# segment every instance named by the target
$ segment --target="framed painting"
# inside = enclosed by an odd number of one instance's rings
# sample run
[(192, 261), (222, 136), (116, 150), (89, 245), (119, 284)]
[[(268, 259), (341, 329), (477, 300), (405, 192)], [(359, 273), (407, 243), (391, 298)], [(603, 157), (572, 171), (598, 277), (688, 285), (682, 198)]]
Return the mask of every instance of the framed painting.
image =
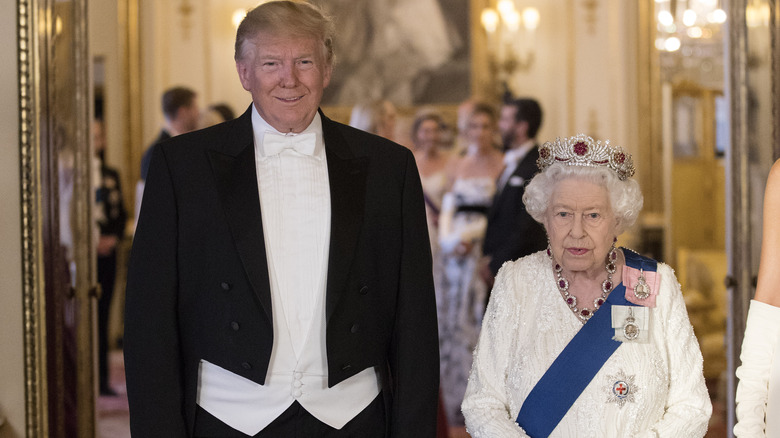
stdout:
[(469, 97), (471, 76), (470, 0), (398, 0), (376, 1), (352, 0), (316, 0), (333, 18), (337, 27), (335, 46), (336, 62), (333, 76), (323, 98), (323, 106), (350, 106), (360, 102), (382, 99), (388, 100), (400, 106), (440, 105), (457, 104)]

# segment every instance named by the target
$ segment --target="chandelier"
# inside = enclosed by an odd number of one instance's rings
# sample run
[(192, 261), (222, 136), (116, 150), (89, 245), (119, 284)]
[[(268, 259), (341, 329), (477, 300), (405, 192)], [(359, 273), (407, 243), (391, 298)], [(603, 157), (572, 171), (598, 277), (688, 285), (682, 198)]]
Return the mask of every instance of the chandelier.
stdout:
[(727, 14), (719, 5), (719, 0), (655, 0), (658, 34), (655, 45), (658, 50), (668, 52), (676, 52), (687, 43), (695, 44), (697, 40), (706, 40), (719, 36), (721, 25), (727, 20)]
[(725, 24), (728, 14), (720, 7), (719, 0), (655, 0), (656, 33), (655, 46), (659, 53), (660, 71), (662, 80), (677, 84), (692, 83), (714, 89), (723, 89)]
[(534, 55), (535, 35), (540, 19), (539, 11), (533, 7), (526, 7), (519, 11), (513, 0), (498, 0), (494, 7), (486, 7), (481, 13), (481, 24), (486, 33), (489, 68), (495, 83), (508, 90), (508, 81), (516, 72), (529, 70), (534, 62)]

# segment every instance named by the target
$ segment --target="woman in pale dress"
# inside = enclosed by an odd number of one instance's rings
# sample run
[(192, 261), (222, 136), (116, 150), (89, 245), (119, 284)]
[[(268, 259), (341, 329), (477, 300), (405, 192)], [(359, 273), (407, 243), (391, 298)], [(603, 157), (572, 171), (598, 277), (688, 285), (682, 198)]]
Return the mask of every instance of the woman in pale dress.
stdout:
[(421, 179), (428, 222), (429, 234), (431, 238), (434, 263), (437, 258), (438, 219), (441, 211), (441, 205), (444, 194), (448, 190), (449, 179), (453, 158), (449, 151), (442, 150), (441, 145), (445, 124), (441, 115), (433, 110), (423, 110), (417, 114), (412, 124), (411, 138), (414, 144), (413, 152)]
[(780, 190), (780, 159), (771, 168), (764, 196), (762, 246), (757, 286), (755, 296), (750, 304), (740, 358), (742, 363), (736, 371), (739, 381), (736, 394), (736, 409), (737, 423), (733, 429), (736, 437), (780, 437), (780, 416), (774, 414), (780, 413), (778, 402), (780, 395), (780, 363), (777, 359), (777, 345), (780, 340), (780, 270)]
[(490, 105), (477, 104), (472, 112), (467, 127), (468, 146), (464, 155), (456, 159), (452, 166), (450, 190), (444, 195), (439, 222), (439, 240), (442, 271), (436, 280), (436, 291), (439, 322), (441, 369), (441, 387), (444, 404), (452, 435), (464, 429), (464, 421), (460, 409), (471, 364), (473, 350), (477, 342), (488, 288), (477, 273), (478, 264), (482, 257), (481, 248), (487, 221), (486, 214), (494, 196), (496, 180), (503, 168), (502, 154), (498, 151), (493, 142), (496, 130), (496, 112)]
[(393, 141), (397, 141), (395, 133), (397, 118), (397, 111), (395, 105), (391, 102), (387, 100), (375, 100), (373, 101), (356, 104), (351, 111), (349, 125), (367, 132), (375, 134)]
[(498, 273), (487, 309), (462, 408), (471, 437), (574, 437), (595, 438), (624, 437), (704, 437), (712, 408), (702, 372), (702, 356), (686, 311), (680, 287), (670, 267), (624, 248), (616, 248), (617, 237), (635, 222), (643, 202), (630, 155), (619, 148), (581, 135), (543, 144), (538, 162), (540, 172), (530, 181), (523, 198), (529, 215), (544, 225), (549, 243), (548, 249), (505, 264)]

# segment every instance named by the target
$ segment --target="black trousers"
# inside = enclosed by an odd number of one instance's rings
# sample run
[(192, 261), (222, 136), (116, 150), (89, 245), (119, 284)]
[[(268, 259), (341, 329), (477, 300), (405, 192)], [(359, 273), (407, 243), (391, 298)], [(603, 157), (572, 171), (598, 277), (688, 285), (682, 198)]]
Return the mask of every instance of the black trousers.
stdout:
[[(254, 437), (261, 438), (384, 438), (386, 434), (386, 423), (385, 406), (381, 392), (369, 405), (341, 429), (335, 429), (320, 421), (308, 412), (296, 401), (284, 412)], [(196, 414), (194, 437), (199, 438), (210, 438), (245, 437), (249, 436), (232, 428), (198, 406)]]
[(98, 366), (99, 388), (101, 393), (106, 393), (109, 389), (108, 345), (108, 340), (109, 318), (116, 277), (117, 259), (116, 252), (112, 252), (112, 254), (98, 257), (97, 262), (97, 267), (98, 281), (101, 285), (102, 293), (98, 302)]

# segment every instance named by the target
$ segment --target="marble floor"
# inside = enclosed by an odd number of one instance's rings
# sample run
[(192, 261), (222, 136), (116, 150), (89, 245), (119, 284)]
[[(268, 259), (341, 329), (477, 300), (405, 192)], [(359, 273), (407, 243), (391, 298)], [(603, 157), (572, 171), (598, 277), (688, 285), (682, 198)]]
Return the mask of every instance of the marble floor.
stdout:
[[(111, 370), (110, 375), (111, 385), (118, 395), (114, 397), (100, 396), (97, 401), (98, 421), (98, 438), (130, 438), (128, 401), (127, 400), (123, 358), (121, 350), (111, 351), (109, 358)], [(713, 414), (706, 438), (720, 438), (728, 436), (725, 421), (725, 405), (716, 398), (713, 401)], [(716, 393), (717, 385), (711, 385), (710, 390), (711, 395)]]
[(117, 396), (99, 396), (97, 402), (97, 422), (98, 438), (130, 438), (129, 417), (128, 401), (127, 400), (124, 368), (122, 350), (114, 350), (109, 354), (110, 374), (110, 386), (117, 392)]

